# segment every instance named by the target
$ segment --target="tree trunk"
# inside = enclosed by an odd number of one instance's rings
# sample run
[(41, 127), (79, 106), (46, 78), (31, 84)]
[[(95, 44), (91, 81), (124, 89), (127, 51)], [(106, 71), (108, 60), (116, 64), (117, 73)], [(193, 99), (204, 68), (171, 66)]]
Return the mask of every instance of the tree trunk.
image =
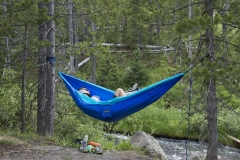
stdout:
[[(45, 129), (44, 131), (45, 121), (45, 113), (46, 91), (46, 74), (45, 70), (46, 58), (46, 48), (42, 46), (38, 48), (38, 82), (37, 101), (38, 110), (37, 115), (37, 133), (40, 135), (45, 135)], [(44, 23), (39, 26), (39, 41), (45, 41), (47, 28), (46, 24)], [(39, 10), (44, 8), (44, 4), (39, 2), (38, 7)]]
[(28, 33), (28, 29), (26, 24), (25, 26), (25, 44), (23, 56), (23, 63), (22, 78), (22, 96), (21, 94), (22, 100), (22, 106), (21, 104), (22, 108), (21, 106), (22, 109), (21, 124), (22, 122), (21, 127), (21, 132), (23, 133), (25, 130), (25, 94), (26, 78), (26, 64), (27, 48), (28, 40), (27, 42)]
[(4, 18), (6, 18), (7, 10), (7, 5), (6, 0), (2, 3), (4, 10)]
[[(48, 64), (46, 70), (46, 95), (45, 118), (45, 129), (47, 133), (51, 136), (53, 135), (54, 131), (54, 118), (55, 98), (55, 68), (54, 63), (56, 62), (52, 59), (50, 60)], [(48, 32), (47, 35), (47, 39), (50, 43), (51, 44), (50, 47), (47, 48), (47, 57), (54, 58), (55, 58), (55, 25), (54, 20), (51, 20), (47, 22), (47, 28)], [(54, 14), (54, 0), (51, 0), (48, 5), (48, 14), (50, 17), (51, 19)]]
[[(218, 160), (217, 154), (218, 150), (218, 140), (217, 121), (217, 109), (216, 90), (216, 86), (213, 68), (209, 68), (210, 75), (210, 79), (207, 82), (207, 109), (208, 131), (208, 144), (207, 155), (206, 160)], [(208, 49), (209, 59), (213, 64), (214, 58), (214, 38), (213, 27), (209, 26), (206, 30), (206, 46)], [(206, 0), (205, 6), (206, 12), (212, 19), (213, 21), (213, 0)]]
[[(72, 52), (73, 51), (75, 43), (77, 43), (78, 39), (78, 37), (76, 33), (77, 31), (77, 24), (75, 14), (75, 10), (74, 12), (73, 5), (74, 5), (72, 1), (73, 0), (68, 0), (69, 12), (69, 27), (68, 25), (69, 33), (69, 43), (71, 47)], [(72, 73), (78, 70), (77, 63), (78, 63), (77, 56), (74, 56), (73, 59), (73, 63), (71, 63), (71, 56), (70, 59), (70, 69), (71, 67), (70, 72)]]
[(76, 10), (73, 10), (73, 29), (74, 33), (73, 36), (73, 44), (77, 43), (79, 41), (78, 38), (79, 40), (78, 36), (78, 32), (77, 34), (78, 30), (78, 25), (77, 21), (78, 17), (76, 15)]
[[(223, 29), (224, 41), (226, 42), (223, 42), (223, 46), (224, 50), (223, 57), (226, 58), (228, 51), (228, 45), (227, 40), (228, 40), (226, 35), (227, 33), (227, 24), (224, 24), (222, 25)], [(223, 14), (225, 17), (225, 15), (229, 10), (229, 0), (225, 0), (225, 6), (223, 10)]]
[[(96, 55), (95, 57), (94, 53), (91, 53), (91, 57), (92, 67), (91, 78), (92, 76), (92, 83), (96, 84)], [(91, 22), (91, 31), (94, 33), (96, 30), (96, 26), (94, 22)], [(91, 35), (91, 40), (93, 43), (94, 45), (94, 37), (95, 36)]]
[[(39, 51), (38, 64), (38, 115), (37, 130), (38, 134), (43, 135), (50, 134), (48, 135), (53, 135), (54, 131), (54, 117), (55, 95), (55, 69), (54, 65), (55, 55), (55, 25), (53, 20), (50, 20), (46, 23), (42, 24), (39, 28), (39, 39), (40, 41), (44, 41), (47, 39), (50, 43), (51, 44), (49, 48), (44, 47), (40, 47), (38, 53)], [(39, 3), (39, 9), (44, 9), (42, 8), (48, 7), (48, 15), (51, 19), (54, 14), (54, 0), (51, 0), (46, 7), (43, 3)], [(48, 59), (48, 64), (46, 60), (46, 59)]]
[(74, 38), (73, 33), (73, 4), (72, 0), (68, 0), (69, 6), (68, 4), (69, 8), (69, 27), (68, 25), (69, 33), (69, 42), (71, 47), (74, 45), (73, 38), (74, 40), (73, 36)]

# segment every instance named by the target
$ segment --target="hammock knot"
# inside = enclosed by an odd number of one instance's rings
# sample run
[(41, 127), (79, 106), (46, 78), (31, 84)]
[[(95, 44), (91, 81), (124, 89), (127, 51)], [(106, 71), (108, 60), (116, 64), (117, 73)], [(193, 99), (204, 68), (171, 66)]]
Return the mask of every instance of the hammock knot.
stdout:
[(47, 62), (48, 62), (52, 65), (55, 66), (56, 58), (57, 57), (51, 56), (47, 56), (46, 58)]

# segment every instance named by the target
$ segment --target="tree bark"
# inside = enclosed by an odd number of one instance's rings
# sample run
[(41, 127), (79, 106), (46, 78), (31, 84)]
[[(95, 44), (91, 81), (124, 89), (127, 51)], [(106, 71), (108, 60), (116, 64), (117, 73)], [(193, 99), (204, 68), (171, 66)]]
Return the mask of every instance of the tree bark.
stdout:
[(73, 4), (72, 0), (68, 0), (69, 6), (68, 4), (69, 8), (69, 27), (68, 25), (69, 33), (69, 42), (71, 47), (74, 45), (73, 38), (74, 37), (73, 32)]
[[(92, 67), (91, 78), (92, 76), (92, 83), (96, 84), (96, 55), (95, 57), (94, 53), (91, 53), (91, 57)], [(96, 32), (96, 26), (94, 22), (91, 22), (91, 30), (93, 33)], [(94, 37), (95, 36), (91, 35), (91, 40), (94, 45)]]
[[(55, 98), (55, 61), (53, 60), (48, 63), (46, 73), (46, 98), (45, 115), (46, 113), (45, 120), (45, 124), (46, 122), (45, 129), (46, 131), (51, 137), (54, 133), (54, 118)], [(47, 22), (47, 28), (48, 30), (47, 35), (47, 39), (50, 43), (51, 44), (50, 47), (47, 48), (47, 57), (54, 58), (55, 58), (55, 24), (54, 20), (51, 20)], [(48, 5), (48, 17), (49, 15), (51, 19), (54, 14), (54, 0), (51, 0)]]
[[(216, 86), (213, 68), (209, 68), (210, 75), (210, 79), (207, 82), (207, 107), (206, 112), (207, 110), (208, 130), (208, 144), (207, 155), (206, 160), (218, 160), (217, 154), (218, 150), (218, 139), (217, 120), (217, 107), (216, 90)], [(206, 29), (206, 47), (208, 48), (209, 60), (210, 60), (212, 64), (214, 60), (214, 35), (213, 28), (214, 27), (210, 26)], [(205, 6), (206, 12), (211, 18), (213, 22), (213, 0), (206, 0)]]
[(22, 78), (22, 96), (21, 94), (22, 99), (22, 103), (21, 108), (22, 108), (21, 125), (21, 132), (23, 133), (25, 130), (25, 94), (26, 78), (26, 63), (27, 49), (28, 39), (27, 41), (28, 33), (28, 29), (26, 24), (25, 26), (25, 44), (23, 56), (23, 63)]
[[(227, 35), (227, 24), (224, 24), (222, 25), (223, 29), (224, 41), (226, 42), (223, 42), (223, 46), (224, 50), (223, 57), (225, 58), (227, 56), (228, 52), (228, 46), (227, 39), (228, 41), (227, 37), (226, 33)], [(225, 6), (223, 10), (223, 14), (225, 17), (226, 14), (229, 10), (229, 0), (225, 0)]]
[[(42, 41), (48, 40), (50, 44), (50, 46), (46, 48), (45, 46), (40, 47), (38, 53), (39, 51), (38, 64), (38, 107), (37, 130), (38, 134), (43, 135), (50, 134), (48, 135), (52, 136), (54, 132), (54, 117), (55, 95), (55, 68), (54, 64), (55, 56), (55, 24), (53, 20), (50, 20), (46, 23), (42, 24), (39, 28), (39, 40)], [(48, 15), (51, 19), (54, 14), (54, 0), (51, 0), (47, 5), (47, 6), (42, 3), (39, 3), (39, 9), (44, 9), (42, 8), (48, 7)], [(49, 58), (47, 63), (46, 59)]]
[[(37, 114), (37, 133), (40, 135), (45, 135), (45, 130), (44, 132), (45, 125), (45, 121), (44, 116), (45, 118), (45, 113), (46, 91), (46, 74), (45, 70), (46, 58), (46, 49), (44, 46), (40, 46), (38, 50), (38, 82), (37, 101), (37, 105), (38, 109)], [(46, 35), (47, 27), (45, 23), (44, 23), (39, 26), (39, 41), (45, 41), (46, 39)], [(39, 10), (44, 8), (46, 6), (42, 3), (40, 3), (39, 2), (38, 7)]]

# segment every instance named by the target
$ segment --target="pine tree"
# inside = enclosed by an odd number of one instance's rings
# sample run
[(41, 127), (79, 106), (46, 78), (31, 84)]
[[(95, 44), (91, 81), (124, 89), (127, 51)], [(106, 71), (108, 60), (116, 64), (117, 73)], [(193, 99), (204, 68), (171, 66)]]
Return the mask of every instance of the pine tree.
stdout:
[(39, 30), (40, 34), (39, 39), (41, 41), (47, 41), (49, 42), (49, 46), (42, 46), (39, 48), (38, 55), (39, 56), (38, 61), (38, 67), (39, 65), (38, 72), (38, 121), (37, 130), (39, 134), (43, 135), (50, 134), (48, 135), (53, 135), (54, 131), (54, 118), (55, 96), (55, 43), (55, 27), (54, 20), (52, 19), (54, 15), (54, 0), (52, 0), (48, 3), (42, 3), (44, 2), (39, 3), (39, 10), (46, 8), (48, 9), (48, 13), (49, 19), (48, 21), (40, 24)]
[(142, 62), (142, 54), (140, 49), (138, 49), (133, 52), (134, 57), (130, 62), (130, 68), (126, 73), (126, 74), (123, 78), (124, 83), (125, 81), (125, 86), (131, 86), (135, 84), (136, 83), (138, 83), (139, 86), (144, 86), (148, 83), (149, 79), (149, 72), (147, 72), (145, 66)]
[[(228, 90), (227, 87), (232, 89), (227, 92), (236, 93), (232, 87), (232, 84), (227, 82), (228, 80), (232, 81), (234, 78), (239, 79), (239, 77), (234, 76), (233, 72), (228, 69), (234, 66), (240, 57), (233, 52), (238, 46), (233, 44), (236, 44), (235, 38), (231, 39), (226, 38), (231, 35), (231, 29), (236, 28), (232, 23), (239, 20), (236, 16), (233, 21), (233, 14), (224, 9), (224, 5), (228, 5), (228, 10), (231, 5), (228, 1), (224, 2), (221, 2), (209, 0), (203, 5), (199, 5), (196, 7), (194, 2), (191, 2), (194, 9), (193, 19), (181, 19), (176, 26), (176, 30), (180, 33), (183, 38), (188, 34), (194, 35), (194, 38), (197, 43), (193, 43), (199, 47), (193, 56), (200, 61), (203, 57), (205, 57), (201, 67), (197, 67), (193, 70), (195, 78), (195, 82), (205, 83), (206, 87), (204, 92), (206, 97), (206, 106), (208, 138), (208, 150), (206, 159), (217, 159), (218, 145), (218, 126), (222, 125), (218, 123), (218, 114), (221, 113), (218, 108), (221, 108), (221, 110), (225, 110), (224, 107), (228, 107), (227, 105), (223, 105), (226, 101), (226, 99), (220, 98), (218, 93), (222, 92), (222, 85), (224, 85), (226, 90)], [(198, 78), (202, 79), (202, 77), (204, 82), (198, 81)], [(232, 44), (232, 46), (228, 48), (227, 44)], [(223, 30), (220, 29), (223, 24), (224, 26)], [(222, 10), (225, 10), (224, 14), (222, 14)], [(223, 73), (228, 74), (225, 77)], [(235, 57), (234, 61), (231, 57)], [(183, 5), (178, 8), (182, 8)], [(202, 9), (205, 12), (201, 12)], [(235, 6), (232, 8), (234, 10)], [(235, 10), (234, 12), (239, 12)], [(235, 67), (238, 68), (238, 65)]]
[[(217, 160), (218, 158), (218, 142), (217, 117), (217, 106), (216, 87), (216, 83), (213, 66), (211, 65), (209, 69), (210, 78), (207, 81), (207, 109), (208, 131), (208, 147), (206, 160)], [(209, 56), (209, 60), (212, 65), (214, 61), (214, 51), (215, 53), (214, 44), (214, 33), (213, 26), (210, 25), (206, 30), (206, 40), (207, 56)], [(205, 5), (205, 9), (206, 13), (209, 17), (212, 20), (209, 22), (213, 22), (213, 0), (209, 0)]]
[(120, 76), (120, 71), (118, 67), (118, 64), (116, 60), (115, 56), (113, 56), (108, 51), (106, 52), (101, 52), (101, 54), (102, 55), (98, 56), (98, 64), (97, 69), (98, 67), (97, 74), (97, 84), (101, 86), (103, 86), (110, 89), (115, 90), (120, 87), (121, 87), (120, 85), (122, 80), (122, 76)]
[[(15, 118), (17, 119), (19, 114), (19, 119), (18, 121), (22, 123), (21, 126), (21, 131), (24, 132), (25, 130), (25, 125), (30, 122), (26, 121), (30, 119), (29, 113), (31, 110), (27, 103), (32, 100), (33, 97), (29, 96), (28, 98), (27, 94), (34, 94), (35, 91), (29, 90), (29, 86), (34, 83), (35, 78), (28, 80), (29, 75), (34, 75), (34, 64), (35, 60), (33, 52), (37, 45), (36, 38), (35, 39), (36, 33), (37, 15), (36, 11), (37, 7), (36, 3), (28, 0), (18, 1), (6, 1), (3, 3), (4, 9), (3, 15), (1, 18), (1, 29), (4, 29), (4, 32), (1, 32), (0, 34), (8, 39), (9, 39), (8, 45), (9, 51), (7, 55), (7, 62), (9, 62), (8, 66), (3, 69), (4, 73), (10, 69), (13, 69), (15, 73), (22, 73), (17, 75), (22, 75), (19, 77), (17, 76), (11, 86), (15, 86), (15, 90), (21, 89), (22, 93), (19, 99), (22, 101), (20, 106), (16, 105), (17, 113)], [(5, 29), (4, 27), (5, 25), (9, 26)], [(18, 124), (14, 127), (18, 128)], [(18, 82), (22, 80), (22, 83)], [(0, 41), (2, 42), (2, 38)], [(16, 100), (16, 104), (18, 103)], [(28, 40), (31, 39), (31, 41)], [(21, 86), (18, 85), (21, 84)]]

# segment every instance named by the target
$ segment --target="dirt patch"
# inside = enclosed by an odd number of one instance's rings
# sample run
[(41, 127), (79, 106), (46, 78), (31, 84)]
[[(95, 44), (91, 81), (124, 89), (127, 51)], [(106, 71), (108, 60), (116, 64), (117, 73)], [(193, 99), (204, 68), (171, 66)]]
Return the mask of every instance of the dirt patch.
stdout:
[(32, 144), (26, 143), (18, 139), (10, 137), (0, 137), (0, 159), (3, 160), (152, 160), (154, 159), (147, 156), (139, 154), (133, 151), (126, 151), (104, 150), (104, 152), (102, 155), (87, 153), (81, 153), (77, 148), (63, 147), (55, 145), (52, 144), (43, 146), (44, 145), (39, 145), (39, 143), (34, 143)]

